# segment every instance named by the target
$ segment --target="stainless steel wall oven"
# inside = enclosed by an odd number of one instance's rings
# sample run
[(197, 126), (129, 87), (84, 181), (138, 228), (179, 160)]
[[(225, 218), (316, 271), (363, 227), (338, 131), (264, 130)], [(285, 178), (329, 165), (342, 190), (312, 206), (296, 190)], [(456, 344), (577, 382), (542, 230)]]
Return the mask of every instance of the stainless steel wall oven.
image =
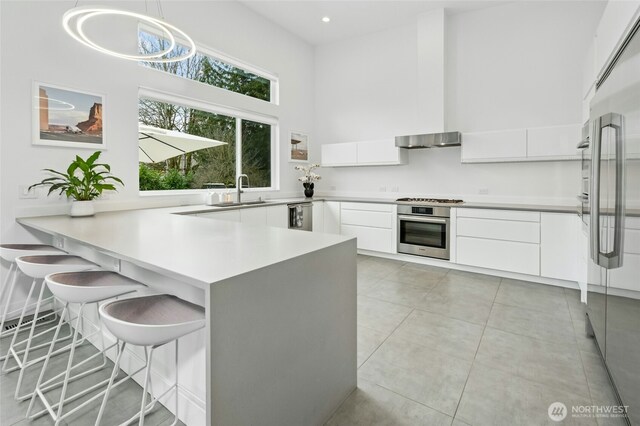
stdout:
[(449, 260), (450, 256), (450, 207), (410, 205), (398, 205), (398, 252), (403, 253)]

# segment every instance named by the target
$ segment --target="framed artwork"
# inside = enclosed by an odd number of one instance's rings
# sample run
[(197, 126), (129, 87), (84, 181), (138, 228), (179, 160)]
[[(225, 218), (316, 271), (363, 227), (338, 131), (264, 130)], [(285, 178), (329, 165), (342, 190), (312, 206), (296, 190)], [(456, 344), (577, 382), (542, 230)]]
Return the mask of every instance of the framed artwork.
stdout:
[(86, 148), (102, 150), (106, 149), (106, 142), (104, 128), (105, 115), (104, 106), (105, 95), (96, 94), (34, 81), (33, 88), (33, 144), (74, 148)]
[(309, 162), (308, 154), (309, 156), (309, 139), (308, 135), (300, 132), (291, 132), (290, 136), (289, 157), (289, 162)]

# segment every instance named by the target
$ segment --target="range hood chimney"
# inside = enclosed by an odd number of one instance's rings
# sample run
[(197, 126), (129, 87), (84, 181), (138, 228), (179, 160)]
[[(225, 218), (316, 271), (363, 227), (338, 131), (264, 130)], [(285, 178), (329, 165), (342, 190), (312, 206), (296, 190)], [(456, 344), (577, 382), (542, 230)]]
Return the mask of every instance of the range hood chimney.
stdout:
[(396, 136), (395, 139), (395, 146), (400, 148), (411, 149), (434, 148), (460, 146), (461, 144), (461, 133), (456, 131), (454, 132), (435, 133), (418, 135)]

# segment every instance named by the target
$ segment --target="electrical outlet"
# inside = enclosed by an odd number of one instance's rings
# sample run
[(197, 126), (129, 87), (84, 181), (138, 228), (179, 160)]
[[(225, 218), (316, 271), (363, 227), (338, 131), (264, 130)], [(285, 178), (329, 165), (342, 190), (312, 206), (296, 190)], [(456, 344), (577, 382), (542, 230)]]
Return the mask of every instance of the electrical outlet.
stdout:
[(480, 188), (478, 191), (479, 194), (482, 195), (487, 195), (489, 193), (489, 189), (487, 188)]
[(18, 190), (19, 198), (22, 199), (37, 199), (38, 195), (35, 188), (32, 188), (30, 191), (28, 185), (19, 185)]

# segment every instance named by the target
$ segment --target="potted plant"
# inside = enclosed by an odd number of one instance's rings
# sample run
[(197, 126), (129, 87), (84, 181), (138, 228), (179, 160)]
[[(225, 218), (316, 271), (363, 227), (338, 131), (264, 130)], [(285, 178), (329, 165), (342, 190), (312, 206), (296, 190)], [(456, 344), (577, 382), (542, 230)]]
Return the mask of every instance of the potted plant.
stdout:
[(317, 181), (321, 179), (321, 176), (312, 171), (320, 167), (320, 164), (313, 164), (308, 166), (295, 166), (295, 170), (303, 171), (305, 175), (298, 178), (299, 181), (303, 182), (304, 191), (305, 197), (309, 198), (313, 197), (314, 193), (314, 181)]
[(102, 152), (97, 151), (86, 159), (76, 156), (67, 169), (66, 173), (50, 169), (43, 169), (55, 176), (44, 179), (40, 182), (30, 186), (28, 190), (40, 186), (50, 186), (48, 195), (59, 190), (60, 195), (65, 194), (67, 198), (73, 199), (70, 212), (70, 216), (74, 217), (91, 216), (95, 213), (93, 200), (99, 197), (105, 191), (116, 191), (115, 182), (124, 186), (122, 180), (110, 174), (111, 167), (107, 164), (96, 163)]

